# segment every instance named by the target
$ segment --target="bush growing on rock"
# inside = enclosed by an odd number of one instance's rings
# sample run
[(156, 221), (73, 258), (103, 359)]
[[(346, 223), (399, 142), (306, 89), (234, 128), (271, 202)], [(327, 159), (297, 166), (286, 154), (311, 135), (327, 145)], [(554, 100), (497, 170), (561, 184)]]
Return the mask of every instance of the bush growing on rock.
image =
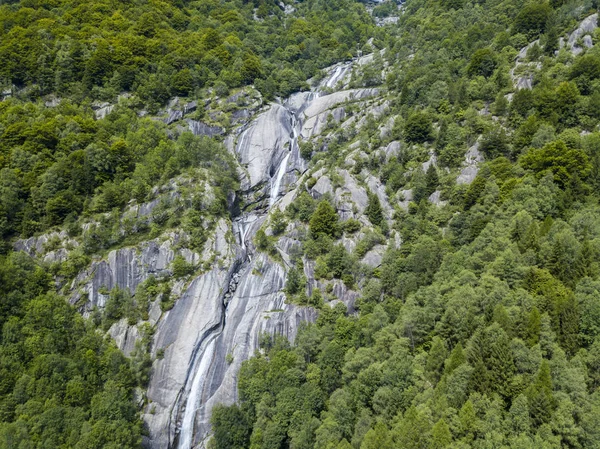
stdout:
[(431, 119), (426, 113), (420, 112), (415, 112), (409, 116), (405, 123), (403, 136), (405, 141), (411, 143), (423, 143), (429, 141), (433, 138), (433, 131)]
[(317, 238), (321, 235), (326, 235), (332, 237), (337, 237), (339, 233), (339, 224), (338, 222), (339, 218), (337, 212), (328, 200), (321, 200), (310, 218), (309, 227), (312, 237)]

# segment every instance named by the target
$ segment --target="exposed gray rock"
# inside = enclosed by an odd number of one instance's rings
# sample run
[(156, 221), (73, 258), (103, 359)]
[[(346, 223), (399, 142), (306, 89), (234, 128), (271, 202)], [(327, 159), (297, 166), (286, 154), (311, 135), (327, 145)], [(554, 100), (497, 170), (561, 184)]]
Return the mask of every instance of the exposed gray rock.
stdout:
[(381, 265), (384, 253), (385, 253), (386, 247), (382, 245), (378, 245), (366, 253), (362, 260), (362, 262), (372, 268), (376, 268)]
[(342, 88), (346, 87), (349, 81), (349, 77), (352, 67), (352, 62), (345, 62), (334, 65), (326, 70), (326, 75), (323, 80), (319, 83), (318, 87), (321, 91), (321, 89), (333, 89), (340, 85), (342, 86)]
[[(82, 297), (86, 298), (83, 308), (84, 312), (88, 313), (95, 307), (104, 307), (107, 295), (101, 292), (109, 291), (116, 287), (129, 290), (131, 294), (135, 293), (137, 286), (151, 275), (160, 276), (170, 276), (169, 266), (175, 256), (175, 252), (172, 247), (177, 240), (177, 236), (173, 235), (164, 242), (153, 240), (141, 244), (139, 249), (135, 248), (123, 248), (111, 251), (108, 255), (106, 260), (94, 261), (91, 266), (76, 277), (72, 285), (73, 294), (70, 300), (72, 304), (78, 304)], [(200, 260), (200, 255), (187, 251), (179, 251), (191, 263), (197, 264)]]
[(406, 210), (408, 209), (409, 204), (413, 199), (413, 192), (412, 188), (407, 190), (401, 190), (399, 193), (402, 199), (398, 203), (400, 207)]
[[(343, 185), (335, 190), (335, 200), (338, 207), (344, 213), (341, 219), (354, 218), (354, 209), (355, 207), (361, 216), (368, 204), (368, 196), (365, 189), (357, 184), (356, 180), (353, 178), (347, 170), (338, 170), (338, 172), (344, 179)], [(349, 200), (351, 204), (347, 204)]]
[(441, 199), (441, 190), (437, 190), (431, 194), (428, 199), (431, 203), (437, 206), (443, 206), (447, 204), (447, 202), (442, 200)]
[[(49, 258), (46, 260), (51, 262), (64, 260), (68, 251), (65, 247), (71, 248), (75, 248), (79, 246), (79, 243), (75, 240), (69, 238), (67, 232), (63, 230), (60, 232), (52, 232), (35, 237), (31, 237), (27, 239), (20, 239), (15, 242), (13, 246), (15, 251), (23, 251), (32, 257), (40, 257), (44, 255)], [(48, 247), (52, 241), (56, 241), (59, 247), (45, 254), (50, 249)]]
[(397, 141), (393, 141), (388, 144), (388, 145), (385, 150), (386, 156), (386, 161), (389, 162), (389, 160), (393, 157), (397, 157), (400, 153), (401, 147), (401, 143)]
[(183, 112), (179, 110), (168, 110), (168, 114), (166, 118), (165, 117), (164, 122), (168, 125), (182, 119), (183, 117)]
[(598, 14), (596, 13), (591, 15), (582, 21), (577, 29), (570, 34), (567, 42), (566, 43), (570, 49), (572, 54), (576, 55), (580, 54), (583, 50), (576, 42), (581, 38), (583, 38), (583, 45), (590, 49), (593, 44), (590, 34), (591, 35), (598, 26)]
[(286, 99), (285, 106), (292, 111), (297, 114), (301, 113), (314, 99), (318, 97), (318, 93), (312, 90), (310, 91), (296, 92)]
[(526, 76), (518, 77), (516, 83), (516, 89), (527, 89), (531, 90), (532, 89), (533, 81), (533, 75), (528, 75)]
[(60, 98), (56, 97), (52, 97), (46, 101), (44, 103), (46, 107), (51, 108), (57, 107), (60, 104), (61, 100)]
[(314, 198), (319, 198), (327, 193), (333, 193), (333, 187), (330, 179), (326, 176), (321, 176), (313, 187), (312, 190)]
[(288, 4), (284, 4), (283, 2), (278, 3), (283, 10), (284, 12), (284, 14), (288, 15), (293, 14), (296, 10), (294, 7)]
[(172, 418), (171, 412), (176, 405), (189, 376), (195, 374), (188, 369), (196, 347), (221, 326), (224, 314), (222, 296), (229, 282), (229, 270), (216, 267), (214, 269), (194, 279), (187, 290), (158, 324), (154, 342), (154, 350), (164, 350), (164, 358), (155, 361), (147, 395), (149, 402), (148, 411), (144, 416), (150, 431), (149, 446), (153, 448), (169, 448), (175, 437), (177, 415)]
[(104, 107), (97, 109), (99, 110), (94, 111), (95, 116), (97, 120), (101, 120), (111, 113), (114, 108), (114, 105), (109, 105)]
[(385, 186), (381, 182), (381, 180), (369, 174), (366, 180), (367, 185), (372, 192), (377, 195), (378, 198), (382, 207), (382, 210), (386, 219), (390, 219), (392, 217), (393, 211), (388, 198), (386, 192)]
[(243, 122), (248, 119), (251, 115), (251, 112), (247, 109), (243, 108), (245, 109), (240, 109), (236, 110), (231, 113), (231, 122), (235, 124), (238, 123)]
[(537, 39), (521, 49), (518, 54), (517, 57), (518, 60), (522, 60), (526, 58), (528, 52), (531, 48), (537, 44), (539, 45), (539, 39)]
[(314, 126), (315, 117), (321, 115), (326, 111), (333, 108), (339, 104), (348, 101), (355, 101), (374, 96), (378, 94), (380, 90), (372, 88), (374, 89), (355, 89), (336, 92), (332, 94), (316, 98), (310, 104), (303, 112), (305, 117), (306, 117), (305, 124), (302, 129), (301, 134), (303, 138), (307, 138), (311, 136), (315, 125)]
[(457, 184), (471, 184), (476, 177), (478, 172), (478, 167), (474, 165), (470, 165), (463, 168), (460, 174), (457, 179)]
[(384, 124), (380, 125), (380, 139), (384, 139), (391, 136), (391, 134), (395, 121), (395, 117), (389, 117), (387, 121)]
[[(259, 347), (259, 337), (262, 332), (282, 335), (293, 341), (299, 325), (302, 321), (313, 321), (316, 317), (316, 312), (311, 309), (285, 304), (285, 296), (281, 292), (285, 282), (285, 270), (262, 254), (257, 256), (241, 275), (240, 280), (234, 295), (228, 303), (224, 329), (215, 342), (212, 361), (206, 372), (203, 397), (209, 398), (205, 403), (201, 404), (196, 414), (196, 436), (194, 440), (197, 443), (206, 442), (210, 429), (210, 413), (214, 405), (220, 403), (231, 404), (237, 400), (237, 378), (241, 363), (252, 355)], [(227, 353), (232, 355), (233, 361), (229, 365), (226, 360)]]
[(399, 16), (391, 16), (387, 17), (381, 18), (376, 18), (376, 25), (380, 27), (382, 27), (389, 24), (397, 24), (399, 20)]
[(460, 173), (456, 181), (457, 184), (471, 184), (477, 175), (479, 169), (478, 164), (483, 161), (483, 155), (479, 151), (479, 141), (478, 141), (471, 147), (470, 147), (465, 156), (465, 161), (463, 164), (463, 168)]
[(203, 135), (211, 137), (224, 134), (225, 130), (219, 126), (211, 126), (203, 122), (187, 119), (188, 129), (195, 135)]
[(67, 249), (63, 248), (59, 248), (59, 249), (51, 251), (45, 254), (43, 260), (48, 263), (54, 263), (61, 262), (66, 261), (69, 255), (69, 251)]
[(430, 151), (430, 157), (427, 161), (422, 164), (422, 169), (425, 173), (428, 170), (431, 165), (437, 166), (437, 158), (434, 152), (432, 151)]
[(302, 134), (303, 138), (308, 139), (314, 136), (319, 135), (330, 122), (336, 124), (344, 120), (346, 116), (346, 112), (344, 107), (339, 107), (334, 109), (325, 111), (321, 113), (306, 119), (302, 128)]
[[(355, 309), (355, 305), (356, 301), (360, 296), (358, 292), (348, 289), (344, 283), (340, 280), (335, 280), (333, 286), (333, 294), (341, 301), (345, 304), (348, 310), (348, 313), (354, 313)], [(331, 307), (335, 305), (335, 303), (331, 304), (330, 302)]]
[(272, 104), (265, 112), (261, 114), (238, 136), (236, 150), (241, 164), (246, 166), (248, 174), (248, 184), (243, 187), (247, 190), (269, 180), (283, 158), (284, 148), (289, 143), (292, 132), (289, 113), (282, 105)]
[(135, 343), (140, 337), (139, 331), (137, 326), (132, 326), (128, 325), (127, 319), (123, 318), (111, 326), (108, 332), (115, 342), (121, 351), (123, 351), (126, 356), (130, 356), (131, 352), (135, 349)]
[(184, 105), (184, 109), (183, 111), (184, 115), (186, 115), (196, 110), (197, 108), (197, 101), (193, 101)]

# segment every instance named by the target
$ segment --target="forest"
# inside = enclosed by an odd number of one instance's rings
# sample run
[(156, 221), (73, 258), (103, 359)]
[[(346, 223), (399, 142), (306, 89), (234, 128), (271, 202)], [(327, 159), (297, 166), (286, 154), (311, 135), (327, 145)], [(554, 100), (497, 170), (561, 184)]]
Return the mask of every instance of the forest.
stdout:
[[(152, 328), (147, 327), (128, 358), (105, 332), (122, 317), (134, 324), (148, 319), (150, 298), (160, 297), (163, 312), (174, 306), (167, 287), (151, 277), (132, 295), (114, 288), (104, 308), (84, 318), (67, 299), (77, 273), (112, 249), (133, 245), (177, 228), (187, 231), (189, 248), (201, 249), (219, 220), (234, 218), (230, 197), (241, 189), (235, 159), (219, 137), (194, 136), (157, 119), (174, 96), (214, 104), (231, 93), (255, 88), (264, 104), (303, 90), (331, 64), (374, 51), (373, 63), (352, 75), (351, 87), (378, 87), (391, 106), (386, 116), (351, 131), (328, 121), (329, 136), (301, 142), (301, 154), (310, 168), (325, 167), (334, 182), (352, 144), (361, 149), (351, 170), (371, 175), (381, 182), (394, 210), (387, 218), (376, 194), (370, 194), (365, 214), (369, 226), (355, 219), (343, 220), (330, 194), (317, 198), (309, 193), (317, 180), (309, 177), (292, 205), (271, 214), (268, 229), (256, 232), (255, 248), (276, 260), (276, 242), (292, 224), (304, 230), (301, 247), (287, 272), (286, 301), (319, 310), (317, 321), (302, 325), (294, 342), (276, 335), (262, 335), (260, 350), (241, 366), (238, 404), (213, 408), (211, 449), (600, 448), (600, 50), (597, 29), (568, 39), (599, 8), (595, 0), (406, 0), (396, 22), (377, 27), (374, 19), (395, 15), (399, 5), (389, 0), (376, 6), (351, 0), (251, 1), (17, 0), (0, 4), (0, 409), (0, 448), (140, 448), (146, 432), (141, 415), (151, 367)], [(13, 250), (16, 240), (61, 231), (78, 244), (65, 260), (46, 262)], [(314, 262), (317, 281), (339, 281), (360, 295), (352, 312), (328, 289), (306, 288), (305, 261)], [(183, 187), (181, 198), (155, 208), (150, 220), (127, 217), (128, 207), (150, 201), (175, 178)], [(474, 148), (484, 157), (471, 183), (456, 182), (467, 151)], [(359, 261), (376, 245), (387, 245), (380, 267), (367, 267)], [(172, 264), (173, 278), (185, 278), (200, 269), (177, 257)], [(400, 150), (390, 158), (378, 150), (398, 141)], [(363, 235), (353, 251), (345, 249), (345, 237)], [(99, 119), (95, 111), (103, 104), (115, 104), (108, 116)], [(391, 118), (391, 132), (382, 135), (379, 125)], [(194, 118), (210, 120), (199, 107)], [(400, 246), (392, 244), (392, 233), (401, 237)], [(428, 199), (437, 192), (438, 205)]]
[[(581, 37), (570, 46), (567, 39), (580, 21), (597, 10), (593, 2), (437, 1), (407, 1), (396, 28), (387, 39), (383, 61), (390, 68), (381, 82), (391, 95), (395, 117), (391, 135), (382, 137), (375, 123), (351, 137), (340, 131), (338, 140), (307, 148), (303, 154), (332, 168), (342, 165), (347, 141), (358, 140), (365, 154), (356, 160), (352, 170), (370, 172), (384, 183), (390, 199), (401, 189), (412, 188), (413, 197), (406, 210), (396, 207), (391, 228), (384, 218), (377, 196), (372, 195), (365, 213), (375, 230), (352, 251), (345, 250), (342, 238), (360, 230), (361, 224), (339, 218), (331, 198), (316, 200), (305, 194), (280, 217), (273, 218), (273, 230), (287, 227), (278, 222), (302, 221), (309, 229), (302, 248), (306, 258), (316, 260), (315, 277), (325, 280), (338, 278), (351, 288), (361, 285), (356, 314), (349, 314), (342, 302), (330, 308), (331, 292), (316, 290), (307, 298), (301, 259), (288, 275), (287, 298), (321, 308), (316, 323), (304, 325), (294, 342), (265, 335), (260, 353), (243, 364), (239, 384), (240, 404), (213, 410), (214, 448), (524, 448), (599, 448), (600, 392), (598, 388), (600, 286), (598, 276), (600, 249), (598, 187), (600, 168), (599, 103), (600, 56), (597, 46), (583, 44)], [(456, 184), (456, 169), (461, 166), (466, 149), (475, 146), (486, 158), (472, 184)], [(358, 262), (369, 248), (388, 240), (391, 229), (402, 235), (400, 249), (390, 243), (380, 268), (368, 269)], [(395, 141), (403, 142), (399, 153), (390, 159), (375, 150)], [(416, 169), (434, 153), (438, 163), (425, 170)], [(442, 207), (427, 200), (437, 190), (441, 191)], [(531, 83), (514, 89), (523, 78)], [(268, 240), (259, 243), (269, 251)]]

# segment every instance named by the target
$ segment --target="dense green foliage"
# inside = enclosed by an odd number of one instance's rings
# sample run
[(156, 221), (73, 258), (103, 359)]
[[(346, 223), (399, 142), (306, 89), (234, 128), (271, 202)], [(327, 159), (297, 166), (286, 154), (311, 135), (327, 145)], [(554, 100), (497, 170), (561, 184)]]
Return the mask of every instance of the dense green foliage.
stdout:
[[(342, 220), (330, 195), (315, 200), (306, 188), (283, 213), (275, 212), (268, 221), (271, 234), (260, 228), (253, 239), (257, 249), (277, 258), (275, 243), (293, 221), (302, 241), (291, 258), (285, 288), (288, 300), (320, 309), (318, 322), (302, 327), (293, 346), (278, 337), (262, 337), (262, 351), (242, 366), (239, 383), (240, 405), (215, 407), (212, 419), (215, 449), (520, 448), (600, 448), (600, 132), (600, 47), (584, 48), (579, 56), (557, 42), (598, 6), (588, 0), (529, 2), (510, 0), (408, 0), (397, 25), (376, 28), (363, 5), (349, 0), (310, 0), (282, 5), (273, 1), (90, 2), (21, 0), (0, 5), (0, 84), (12, 92), (0, 105), (0, 328), (0, 446), (26, 448), (139, 448), (142, 431), (133, 390), (148, 383), (150, 331), (128, 360), (102, 335), (117, 319), (146, 320), (150, 298), (160, 297), (163, 311), (173, 306), (168, 285), (150, 277), (134, 295), (117, 288), (108, 293), (105, 309), (86, 321), (58, 294), (98, 253), (179, 227), (188, 234), (188, 247), (200, 249), (218, 219), (231, 213), (230, 194), (238, 188), (235, 162), (220, 142), (195, 136), (137, 113), (142, 109), (157, 114), (174, 95), (216, 103), (232, 89), (253, 84), (267, 100), (306, 88), (306, 80), (330, 63), (353, 57), (358, 49), (387, 48), (352, 74), (351, 87), (380, 86), (389, 100), (390, 132), (384, 134), (371, 116), (362, 129), (339, 129), (328, 120), (329, 137), (300, 143), (302, 157), (327, 169), (335, 186), (344, 183), (335, 169), (345, 163), (351, 141), (361, 150), (351, 171), (374, 176), (385, 188), (394, 210), (388, 216), (377, 194), (369, 192), (364, 217)], [(9, 250), (14, 238), (61, 228), (82, 244), (66, 260), (50, 266)], [(486, 159), (472, 183), (456, 184), (467, 148), (478, 148)], [(339, 302), (330, 308), (334, 288), (359, 291), (354, 314)], [(175, 278), (185, 278), (200, 268), (178, 256), (169, 267)], [(95, 120), (92, 101), (114, 101), (125, 92), (107, 118)], [(379, 267), (360, 263), (368, 252), (389, 244)], [(375, 17), (395, 15), (396, 5), (389, 1), (372, 9)], [(159, 203), (146, 218), (130, 211), (154, 199)], [(313, 263), (315, 279), (325, 288), (308, 287), (304, 263)], [(399, 150), (389, 157), (378, 150), (397, 140)], [(438, 205), (428, 201), (437, 191)]]
[[(0, 277), (0, 448), (132, 448), (141, 446), (140, 406), (144, 400), (143, 390), (133, 391), (147, 385), (152, 360), (149, 354), (152, 326), (138, 324), (142, 337), (127, 360), (103, 334), (117, 321), (126, 318), (130, 325), (148, 319), (150, 302), (159, 298), (162, 311), (173, 306), (168, 279), (150, 277), (134, 292), (118, 288), (99, 292), (106, 297), (106, 305), (84, 320), (66, 300), (79, 287), (70, 283), (95, 258), (113, 248), (159, 237), (165, 231), (178, 229), (178, 244), (199, 252), (216, 224), (238, 207), (230, 202), (238, 186), (238, 170), (232, 155), (215, 139), (194, 136), (151, 115), (164, 115), (167, 101), (176, 96), (230, 112), (241, 100), (228, 101), (229, 90), (252, 93), (256, 109), (265, 100), (307, 88), (306, 79), (321, 76), (320, 68), (352, 57), (377, 31), (364, 6), (352, 0), (290, 2), (260, 1), (136, 2), (113, 0), (95, 2), (25, 0), (0, 2)], [(42, 252), (63, 251), (69, 255), (46, 263), (10, 251), (16, 239), (65, 229), (68, 234), (52, 234)], [(175, 278), (184, 278), (211, 265), (195, 266), (178, 255), (169, 268)], [(208, 120), (227, 129), (229, 117), (214, 121), (200, 106), (191, 118)], [(273, 219), (274, 234), (284, 233), (287, 219), (282, 215)], [(98, 119), (102, 102), (112, 103), (107, 118)], [(246, 438), (245, 427), (239, 435), (228, 435), (231, 445)], [(225, 410), (223, 420), (235, 418), (235, 410)], [(245, 87), (252, 84), (260, 93)]]
[(165, 182), (187, 169), (202, 167), (211, 170), (211, 178), (219, 200), (215, 202), (215, 213), (226, 213), (226, 195), (235, 188), (235, 175), (232, 157), (218, 144), (207, 138), (198, 138), (184, 132), (176, 141), (168, 138), (163, 124), (147, 119), (140, 119), (130, 108), (118, 107), (105, 120), (95, 121), (90, 110), (64, 102), (52, 110), (38, 104), (9, 99), (0, 103), (0, 192), (0, 233), (4, 238), (19, 233), (27, 236), (65, 222), (74, 222), (81, 213), (89, 215), (123, 207), (132, 197), (141, 202), (151, 198), (151, 187)]
[[(338, 234), (325, 232), (336, 219), (330, 212), (327, 198), (316, 203), (303, 193), (287, 211), (289, 218), (309, 224), (310, 231), (302, 241), (304, 258), (314, 261), (314, 276), (327, 287), (307, 297), (300, 259), (288, 277), (287, 291), (289, 299), (321, 308), (317, 323), (304, 325), (292, 346), (278, 336), (264, 342), (261, 352), (242, 366), (239, 387), (241, 403), (227, 415), (221, 409), (213, 422), (217, 436), (227, 427), (235, 428), (236, 442), (215, 436), (216, 447), (349, 449), (398, 448), (599, 448), (600, 385), (597, 372), (600, 365), (600, 214), (598, 190), (600, 183), (599, 83), (600, 51), (597, 45), (574, 56), (567, 47), (558, 51), (557, 40), (597, 7), (589, 2), (520, 3), (511, 0), (478, 2), (410, 0), (383, 57), (390, 66), (384, 82), (391, 93), (394, 127), (387, 137), (369, 125), (347, 140), (341, 129), (320, 152), (318, 143), (311, 148), (310, 162), (325, 161), (336, 184), (335, 169), (351, 150), (346, 143), (356, 139), (365, 155), (352, 170), (380, 178), (395, 210), (390, 231), (400, 234), (402, 246), (390, 242), (381, 266), (372, 269), (359, 261), (374, 244), (385, 242), (380, 225), (386, 221), (376, 196), (370, 194), (365, 213), (374, 230), (350, 220), (338, 222), (345, 236), (360, 230), (364, 236), (352, 252), (346, 250)], [(475, 145), (486, 159), (472, 183), (455, 183), (466, 151)], [(351, 315), (343, 304), (328, 305), (336, 278), (361, 294)], [(379, 150), (399, 139), (400, 151), (386, 159)], [(403, 200), (409, 188), (413, 198), (406, 208), (394, 207), (393, 200)], [(532, 88), (514, 89), (521, 76), (532, 80)], [(540, 41), (515, 62), (519, 50), (539, 37)], [(445, 202), (435, 206), (428, 199), (436, 190)], [(434, 152), (438, 164), (421, 168)]]
[(0, 6), (0, 62), (0, 80), (19, 86), (28, 86), (28, 95), (55, 93), (81, 99), (90, 97), (109, 101), (122, 91), (133, 91), (147, 107), (156, 108), (174, 95), (191, 95), (206, 86), (224, 85), (234, 87), (255, 82), (264, 95), (287, 94), (303, 86), (306, 79), (316, 74), (317, 70), (337, 60), (349, 57), (356, 51), (354, 42), (363, 42), (373, 35), (372, 20), (361, 6), (350, 0), (325, 1), (313, 0), (290, 5), (300, 10), (289, 17), (277, 1), (229, 1), (131, 2), (115, 0), (97, 1), (93, 3), (57, 0), (52, 2), (28, 1)]
[(141, 443), (141, 423), (133, 401), (134, 387), (138, 385), (135, 371), (130, 363), (108, 338), (97, 332), (89, 321), (85, 321), (64, 299), (53, 292), (52, 278), (44, 268), (35, 264), (27, 255), (15, 253), (0, 259), (0, 325), (2, 332), (0, 351), (0, 448), (55, 448), (64, 447), (87, 449), (138, 447)]

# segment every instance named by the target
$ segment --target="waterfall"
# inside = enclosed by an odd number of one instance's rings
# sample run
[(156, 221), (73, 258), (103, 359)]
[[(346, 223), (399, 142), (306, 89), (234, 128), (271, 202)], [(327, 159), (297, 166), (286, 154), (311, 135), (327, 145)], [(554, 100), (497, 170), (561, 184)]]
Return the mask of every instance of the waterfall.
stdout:
[(339, 76), (342, 71), (342, 66), (338, 66), (335, 71), (333, 75), (330, 79), (328, 79), (326, 83), (326, 87), (331, 88), (333, 88), (335, 85)]
[[(291, 130), (285, 155), (281, 157), (282, 147), (277, 151), (273, 151), (272, 158), (281, 158), (280, 162), (275, 172), (269, 181), (270, 189), (269, 206), (266, 211), (259, 209), (252, 212), (246, 212), (234, 220), (232, 232), (238, 239), (239, 248), (242, 252), (242, 256), (237, 258), (236, 264), (230, 268), (229, 274), (231, 278), (228, 289), (221, 293), (222, 302), (221, 306), (222, 316), (219, 324), (205, 331), (195, 344), (195, 348), (187, 369), (187, 378), (180, 392), (176, 405), (171, 412), (171, 421), (174, 425), (175, 441), (170, 443), (169, 448), (188, 449), (195, 447), (205, 447), (206, 429), (202, 434), (198, 443), (194, 447), (194, 440), (199, 426), (206, 425), (207, 416), (210, 416), (210, 409), (205, 405), (210, 401), (214, 386), (215, 379), (211, 378), (211, 372), (225, 356), (220, 353), (220, 339), (229, 322), (228, 315), (230, 310), (229, 301), (233, 296), (239, 283), (252, 270), (252, 245), (247, 244), (282, 194), (283, 180), (290, 163), (290, 156), (294, 162), (299, 156), (298, 131), (302, 124), (301, 118), (297, 119), (296, 112), (300, 115), (302, 110), (311, 102), (318, 98), (321, 90), (324, 86), (334, 88), (345, 76), (352, 64), (342, 64), (337, 66), (330, 76), (308, 94), (301, 104), (291, 108), (288, 98), (285, 108), (289, 114)], [(238, 146), (243, 146), (251, 128), (246, 128), (238, 136)], [(281, 302), (284, 297), (279, 293)]]
[(271, 180), (271, 184), (269, 204), (270, 209), (274, 205), (278, 198), (279, 193), (282, 179), (285, 174), (287, 166), (288, 161), (291, 154), (291, 152), (288, 152), (280, 164), (276, 174), (275, 178)]
[(192, 446), (192, 441), (194, 433), (194, 428), (195, 416), (199, 406), (207, 372), (213, 357), (216, 335), (213, 335), (210, 341), (202, 353), (197, 367), (195, 373), (187, 400), (179, 436), (179, 449), (190, 449)]
[(350, 62), (345, 64), (341, 64), (337, 66), (334, 72), (325, 82), (325, 87), (330, 88), (334, 88), (340, 80), (344, 78), (349, 69), (352, 65)]

